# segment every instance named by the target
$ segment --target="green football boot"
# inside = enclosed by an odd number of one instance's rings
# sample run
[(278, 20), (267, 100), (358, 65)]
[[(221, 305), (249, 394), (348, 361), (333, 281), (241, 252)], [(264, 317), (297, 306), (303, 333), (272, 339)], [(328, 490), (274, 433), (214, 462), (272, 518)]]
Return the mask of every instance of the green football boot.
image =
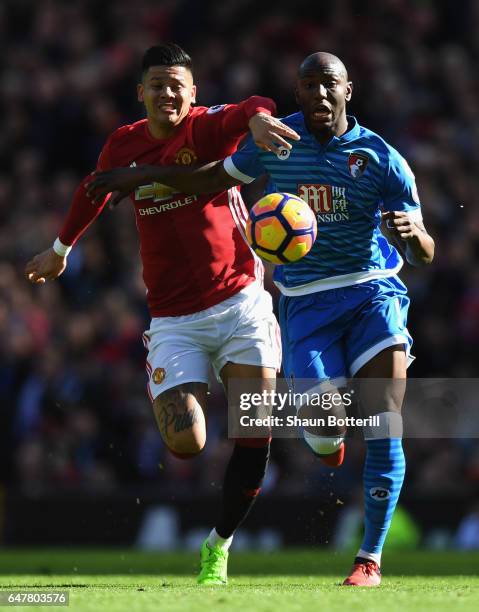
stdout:
[(210, 547), (207, 542), (206, 539), (201, 546), (201, 569), (196, 582), (201, 585), (223, 585), (227, 584), (227, 572), (228, 552), (218, 547)]

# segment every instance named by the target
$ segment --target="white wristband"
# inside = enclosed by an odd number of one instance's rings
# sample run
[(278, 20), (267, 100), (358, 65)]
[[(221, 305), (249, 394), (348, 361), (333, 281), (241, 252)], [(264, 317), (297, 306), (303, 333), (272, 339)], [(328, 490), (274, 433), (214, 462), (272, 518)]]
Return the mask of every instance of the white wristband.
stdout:
[(60, 238), (56, 238), (53, 245), (53, 249), (57, 255), (61, 256), (62, 257), (67, 257), (71, 250), (72, 250), (72, 246), (65, 245), (58, 239)]

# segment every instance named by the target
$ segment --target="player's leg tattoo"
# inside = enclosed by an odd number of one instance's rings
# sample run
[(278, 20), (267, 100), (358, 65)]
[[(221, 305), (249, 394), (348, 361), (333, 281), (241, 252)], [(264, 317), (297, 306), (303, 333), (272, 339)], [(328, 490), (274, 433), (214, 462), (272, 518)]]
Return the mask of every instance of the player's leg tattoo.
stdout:
[(161, 398), (154, 410), (158, 415), (159, 430), (166, 439), (173, 437), (173, 433), (177, 433), (193, 427), (193, 425), (199, 421), (199, 409), (194, 406), (188, 410), (184, 407), (184, 401), (180, 395), (180, 391), (176, 391), (162, 401)]
[(206, 403), (206, 394), (207, 386), (203, 383), (185, 383), (161, 393), (153, 402), (153, 409), (162, 438), (172, 452), (177, 456), (184, 458), (195, 455), (203, 449), (206, 439), (206, 424), (204, 412), (204, 407)]

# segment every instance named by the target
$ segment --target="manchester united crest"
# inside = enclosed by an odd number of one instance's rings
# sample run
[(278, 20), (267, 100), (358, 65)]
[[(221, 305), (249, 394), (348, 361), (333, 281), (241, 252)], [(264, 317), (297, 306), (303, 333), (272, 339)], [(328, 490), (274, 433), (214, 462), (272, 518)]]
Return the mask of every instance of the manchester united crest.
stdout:
[(165, 378), (166, 374), (166, 372), (164, 368), (157, 368), (153, 371), (152, 378), (153, 382), (156, 384), (161, 384)]
[(194, 151), (187, 147), (181, 147), (178, 151), (175, 157), (175, 163), (182, 165), (191, 165), (197, 161), (197, 157)]
[(350, 173), (353, 178), (360, 178), (363, 174), (368, 164), (369, 160), (368, 156), (363, 153), (357, 152), (353, 152), (349, 154), (348, 163), (348, 168)]

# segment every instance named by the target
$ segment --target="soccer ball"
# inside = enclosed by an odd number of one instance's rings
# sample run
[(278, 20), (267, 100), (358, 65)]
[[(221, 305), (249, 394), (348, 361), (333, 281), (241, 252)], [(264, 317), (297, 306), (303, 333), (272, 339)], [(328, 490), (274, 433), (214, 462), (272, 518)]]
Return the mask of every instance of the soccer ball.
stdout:
[(317, 235), (317, 225), (315, 215), (308, 205), (300, 197), (287, 193), (272, 193), (260, 199), (251, 209), (246, 226), (246, 237), (253, 250), (264, 260), (277, 264), (291, 263), (297, 261), (306, 255), (312, 247)]

